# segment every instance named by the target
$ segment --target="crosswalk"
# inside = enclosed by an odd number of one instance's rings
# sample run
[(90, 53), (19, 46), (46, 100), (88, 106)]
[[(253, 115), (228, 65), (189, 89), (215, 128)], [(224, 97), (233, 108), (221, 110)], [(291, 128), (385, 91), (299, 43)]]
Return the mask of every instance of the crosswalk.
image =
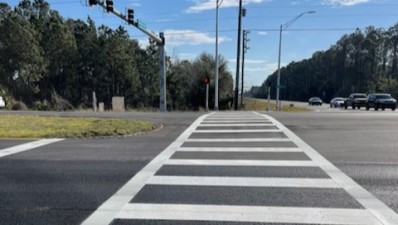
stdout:
[(83, 224), (256, 224), (312, 224), (345, 225), (387, 225), (398, 224), (398, 215), (343, 173), (283, 125), (271, 117), (256, 112), (236, 112), (232, 113), (218, 112), (202, 116), (191, 125), (181, 136), (137, 174), (116, 193), (95, 211)]

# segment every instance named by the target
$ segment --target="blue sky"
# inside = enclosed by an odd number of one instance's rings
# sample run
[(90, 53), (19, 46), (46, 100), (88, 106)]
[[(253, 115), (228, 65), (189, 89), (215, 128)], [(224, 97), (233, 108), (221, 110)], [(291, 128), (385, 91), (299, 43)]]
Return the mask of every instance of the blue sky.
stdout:
[[(327, 49), (338, 41), (342, 35), (353, 32), (357, 28), (363, 29), (368, 26), (388, 28), (398, 22), (398, 0), (243, 0), (247, 13), (243, 21), (243, 29), (250, 30), (249, 39), (249, 49), (246, 55), (245, 74), (245, 90), (254, 85), (259, 86), (268, 76), (277, 69), (279, 36), (279, 26), (286, 23), (301, 13), (308, 11), (316, 11), (316, 14), (306, 14), (293, 23), (288, 29), (283, 32), (282, 57), (282, 66), (294, 61), (310, 58), (314, 52)], [(204, 51), (215, 55), (215, 10), (216, 0), (114, 0), (115, 8), (123, 12), (127, 6), (135, 9), (135, 17), (145, 23), (147, 28), (155, 32), (165, 32), (167, 54), (175, 59), (194, 59)], [(64, 18), (85, 19), (89, 16), (96, 22), (97, 26), (104, 24), (113, 28), (124, 25), (129, 32), (132, 38), (137, 39), (144, 45), (148, 42), (145, 35), (133, 27), (127, 25), (114, 15), (106, 13), (99, 7), (87, 7), (84, 0), (49, 0), (51, 7), (59, 12)], [(229, 69), (235, 78), (237, 46), (238, 0), (223, 0), (219, 13), (219, 35), (220, 39), (219, 52), (229, 63)], [(12, 0), (5, 0), (9, 5), (14, 6), (20, 1)]]

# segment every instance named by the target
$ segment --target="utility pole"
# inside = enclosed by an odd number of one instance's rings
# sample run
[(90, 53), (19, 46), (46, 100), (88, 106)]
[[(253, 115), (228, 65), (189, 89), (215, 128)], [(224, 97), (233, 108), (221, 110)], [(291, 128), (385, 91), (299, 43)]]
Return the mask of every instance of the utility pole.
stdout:
[(241, 91), (241, 108), (243, 108), (244, 94), (244, 74), (245, 58), (245, 54), (246, 54), (248, 49), (251, 49), (248, 46), (248, 41), (250, 41), (247, 36), (250, 32), (249, 30), (243, 30), (243, 46), (242, 63), (242, 74)]
[(103, 8), (109, 13), (111, 13), (117, 16), (128, 23), (130, 25), (132, 25), (147, 35), (153, 40), (157, 43), (158, 47), (159, 55), (159, 65), (160, 73), (159, 71), (160, 81), (160, 103), (159, 108), (161, 112), (167, 112), (166, 89), (165, 54), (165, 40), (164, 33), (159, 33), (159, 36), (151, 31), (147, 30), (145, 23), (139, 20), (134, 18), (134, 10), (130, 8), (127, 9), (127, 15), (123, 14), (114, 8), (113, 4), (113, 0), (107, 0), (103, 1), (97, 0), (88, 0), (87, 2), (89, 6), (98, 5)]
[(219, 18), (219, 8), (221, 5), (223, 1), (224, 0), (217, 0), (216, 3), (216, 31), (215, 56), (215, 97), (215, 101), (214, 110), (217, 111), (219, 110), (219, 103), (218, 105), (219, 97), (219, 59), (218, 54), (219, 56), (218, 49), (219, 51), (218, 44), (218, 40), (219, 40), (218, 36), (219, 30), (218, 26)]
[(234, 106), (234, 110), (237, 111), (238, 109), (238, 105), (239, 87), (239, 83), (240, 65), (240, 54), (241, 38), (242, 12), (242, 0), (239, 0), (239, 6), (238, 25), (238, 32), (237, 49), (237, 53), (236, 72), (236, 80), (235, 87)]

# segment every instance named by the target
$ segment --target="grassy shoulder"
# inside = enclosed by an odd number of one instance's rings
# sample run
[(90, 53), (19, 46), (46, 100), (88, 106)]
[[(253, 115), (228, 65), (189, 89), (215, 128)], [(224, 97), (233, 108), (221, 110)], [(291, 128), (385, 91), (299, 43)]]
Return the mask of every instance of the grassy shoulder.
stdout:
[[(268, 102), (265, 100), (256, 99), (250, 98), (245, 98), (244, 103), (244, 110), (251, 111), (264, 111), (267, 109), (269, 109), (271, 111), (275, 111), (276, 106), (275, 103), (271, 102), (268, 106)], [(282, 104), (282, 108), (281, 111), (288, 112), (306, 112), (311, 111), (310, 109), (302, 107), (298, 107), (293, 105), (290, 105)]]
[(80, 138), (87, 138), (101, 136), (120, 136), (149, 131), (155, 129), (155, 124), (149, 122), (133, 120), (123, 119), (97, 118), (75, 117), (60, 117), (38, 116), (8, 115), (2, 115), (0, 118), (0, 138)]

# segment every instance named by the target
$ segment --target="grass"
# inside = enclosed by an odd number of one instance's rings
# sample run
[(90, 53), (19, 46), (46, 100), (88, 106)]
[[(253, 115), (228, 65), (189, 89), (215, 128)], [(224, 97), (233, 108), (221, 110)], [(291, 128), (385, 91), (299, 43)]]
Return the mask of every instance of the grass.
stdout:
[(133, 120), (123, 119), (96, 118), (76, 117), (60, 117), (38, 116), (6, 115), (2, 115), (0, 118), (0, 138), (80, 138), (88, 138), (102, 136), (120, 136), (144, 132), (146, 132), (154, 129), (155, 125), (149, 122)]
[[(244, 110), (249, 111), (265, 111), (267, 108), (268, 110), (268, 103), (266, 100), (262, 100), (250, 98), (245, 98), (244, 105)], [(281, 111), (288, 112), (307, 112), (312, 110), (306, 108), (293, 106), (282, 104), (282, 108)], [(271, 111), (275, 111), (276, 106), (275, 103), (271, 102), (269, 106), (269, 110)]]

